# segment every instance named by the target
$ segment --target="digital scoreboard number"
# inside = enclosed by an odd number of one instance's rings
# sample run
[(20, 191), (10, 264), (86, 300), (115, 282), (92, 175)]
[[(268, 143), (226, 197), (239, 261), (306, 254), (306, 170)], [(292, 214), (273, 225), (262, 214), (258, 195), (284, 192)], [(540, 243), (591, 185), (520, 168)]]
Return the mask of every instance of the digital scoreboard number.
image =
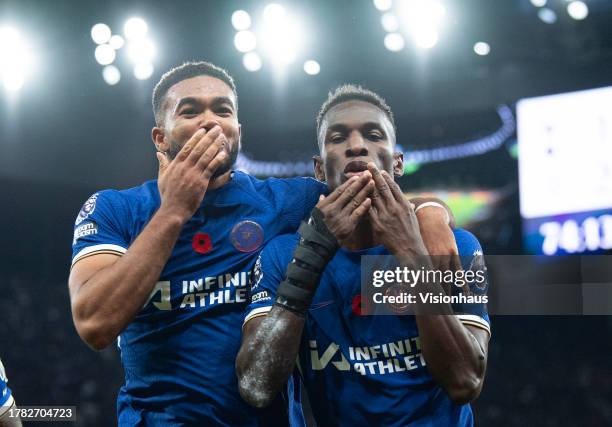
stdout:
[(517, 104), (517, 127), (519, 150), (519, 171), (520, 205), (525, 246), (529, 253), (550, 255), (574, 253), (595, 252), (612, 249), (612, 87), (520, 100)]

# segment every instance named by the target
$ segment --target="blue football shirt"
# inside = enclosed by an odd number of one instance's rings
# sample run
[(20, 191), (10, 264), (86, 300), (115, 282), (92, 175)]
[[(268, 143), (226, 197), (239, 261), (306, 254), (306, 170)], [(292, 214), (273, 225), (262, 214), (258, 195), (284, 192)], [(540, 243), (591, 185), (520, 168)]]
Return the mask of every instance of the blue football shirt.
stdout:
[[(218, 189), (207, 192), (199, 209), (184, 226), (171, 255), (147, 303), (119, 337), (119, 346), (126, 380), (118, 395), (118, 416), (120, 425), (216, 425), (249, 426), (267, 424), (266, 413), (257, 411), (246, 404), (239, 395), (234, 365), (240, 343), (243, 314), (246, 308), (252, 268), (263, 245), (279, 234), (295, 232), (300, 222), (311, 211), (326, 186), (310, 178), (276, 179), (259, 180), (241, 172), (234, 172), (230, 181)], [(143, 229), (161, 204), (156, 181), (149, 181), (138, 187), (122, 191), (106, 190), (95, 194), (89, 198), (78, 215), (74, 230), (72, 265), (87, 256), (104, 253), (124, 254)]]
[[(426, 363), (421, 353), (420, 340), (415, 317), (410, 315), (398, 316), (388, 315), (362, 316), (356, 308), (359, 304), (361, 291), (361, 255), (389, 255), (383, 246), (358, 251), (350, 251), (340, 248), (324, 271), (306, 318), (298, 363), (318, 426), (345, 426), (366, 425), (389, 426), (473, 426), (473, 417), (470, 405), (455, 406), (444, 390), (436, 384), (426, 369)], [(284, 279), (286, 267), (291, 260), (299, 235), (293, 234), (278, 237), (265, 247), (256, 264), (250, 304), (246, 312), (245, 322), (268, 312), (275, 301), (277, 285)], [(483, 252), (477, 239), (466, 230), (456, 229), (454, 233), (464, 269), (470, 269), (474, 261), (481, 265)], [(455, 315), (465, 324), (482, 328), (490, 333), (489, 320), (485, 304), (468, 304), (456, 308)]]

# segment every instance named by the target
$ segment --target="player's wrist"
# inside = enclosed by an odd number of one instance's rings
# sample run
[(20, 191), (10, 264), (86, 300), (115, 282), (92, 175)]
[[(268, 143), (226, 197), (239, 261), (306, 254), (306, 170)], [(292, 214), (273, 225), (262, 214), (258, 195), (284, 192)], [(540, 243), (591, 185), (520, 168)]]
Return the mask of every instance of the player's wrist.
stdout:
[(181, 227), (194, 215), (188, 211), (175, 208), (162, 203), (156, 214), (157, 217), (163, 220), (164, 223)]

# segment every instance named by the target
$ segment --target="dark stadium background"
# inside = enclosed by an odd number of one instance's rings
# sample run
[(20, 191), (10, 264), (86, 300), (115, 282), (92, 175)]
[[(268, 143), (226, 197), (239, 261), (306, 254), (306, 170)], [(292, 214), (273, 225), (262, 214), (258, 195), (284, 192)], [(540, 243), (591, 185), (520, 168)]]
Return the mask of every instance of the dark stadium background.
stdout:
[[(399, 141), (406, 149), (421, 149), (475, 138), (494, 131), (500, 124), (494, 109), (501, 104), (513, 106), (520, 98), (612, 85), (612, 3), (604, 0), (587, 0), (591, 12), (585, 21), (574, 21), (559, 13), (558, 23), (548, 26), (538, 19), (530, 0), (467, 0), (447, 2), (459, 14), (451, 35), (425, 59), (417, 60), (411, 51), (395, 54), (383, 48), (379, 13), (369, 0), (281, 2), (302, 14), (312, 31), (311, 51), (322, 65), (321, 74), (307, 77), (298, 65), (280, 84), (265, 67), (255, 74), (245, 70), (233, 43), (232, 12), (237, 9), (260, 10), (266, 2), (220, 1), (5, 1), (0, 2), (0, 23), (11, 22), (30, 34), (44, 64), (14, 99), (0, 91), (0, 287), (0, 352), (16, 399), (20, 405), (77, 405), (79, 426), (107, 426), (115, 423), (115, 398), (123, 376), (116, 349), (93, 353), (77, 336), (71, 320), (67, 286), (73, 221), (83, 201), (98, 189), (129, 187), (156, 176), (156, 162), (149, 134), (153, 121), (150, 105), (151, 88), (165, 69), (191, 59), (205, 59), (228, 69), (237, 81), (244, 152), (254, 159), (274, 161), (307, 160), (315, 151), (314, 117), (328, 90), (344, 82), (359, 83), (384, 95), (396, 114)], [(487, 377), (481, 397), (474, 405), (478, 426), (612, 426), (612, 317), (495, 316), (492, 320), (493, 333)], [(480, 156), (425, 165), (400, 181), (404, 190), (415, 192), (439, 189), (492, 190), (504, 196), (485, 217), (466, 226), (480, 238), (486, 254), (521, 254), (521, 227), (518, 205), (517, 162), (507, 146)], [(139, 82), (127, 74), (117, 86), (109, 86), (101, 79), (101, 67), (94, 59), (90, 28), (99, 21), (118, 29), (126, 18), (137, 14), (147, 20), (158, 49), (153, 78)], [(485, 38), (492, 46), (491, 54), (483, 58), (472, 53), (473, 42)], [(562, 11), (563, 0), (549, 0), (549, 6)]]

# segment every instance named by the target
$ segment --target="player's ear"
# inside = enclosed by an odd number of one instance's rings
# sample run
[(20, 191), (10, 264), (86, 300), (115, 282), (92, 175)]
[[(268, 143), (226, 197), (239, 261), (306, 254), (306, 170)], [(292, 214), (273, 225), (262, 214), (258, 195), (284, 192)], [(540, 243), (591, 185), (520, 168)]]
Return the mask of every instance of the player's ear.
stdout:
[(394, 152), (393, 155), (393, 172), (396, 177), (400, 177), (402, 176), (404, 172), (403, 161), (403, 153), (399, 152)]
[(313, 157), (313, 161), (314, 171), (316, 179), (322, 182), (326, 181), (325, 173), (324, 172), (323, 161), (321, 157), (322, 156), (316, 155), (314, 156)]
[(170, 147), (165, 137), (165, 131), (163, 127), (159, 127), (155, 126), (152, 130), (151, 134), (152, 140), (157, 150), (161, 152), (167, 152)]

